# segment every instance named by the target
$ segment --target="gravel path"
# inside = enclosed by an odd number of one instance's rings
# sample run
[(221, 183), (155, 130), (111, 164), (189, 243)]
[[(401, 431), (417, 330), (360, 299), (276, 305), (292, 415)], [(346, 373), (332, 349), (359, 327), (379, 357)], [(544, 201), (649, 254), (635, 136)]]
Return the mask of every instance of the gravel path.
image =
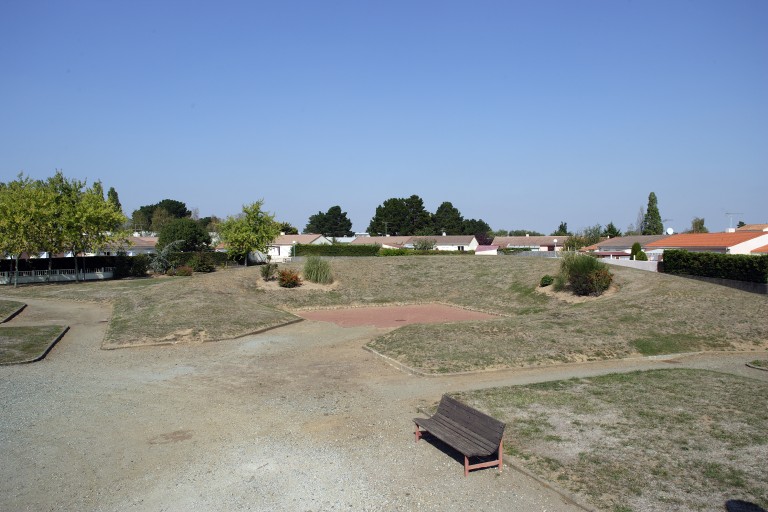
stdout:
[[(307, 321), (251, 337), (225, 342), (99, 351), (110, 310), (101, 306), (29, 300), (29, 307), (12, 322), (68, 323), (72, 329), (44, 360), (34, 364), (0, 367), (0, 445), (4, 460), (0, 467), (0, 510), (302, 510), (466, 510), (470, 505), (481, 510), (574, 511), (581, 509), (564, 501), (558, 494), (514, 470), (480, 470), (464, 479), (461, 462), (426, 442), (414, 444), (411, 421), (418, 407), (437, 401), (443, 392), (655, 367), (669, 367), (668, 362), (644, 360), (442, 377), (419, 377), (403, 373), (360, 346), (380, 332), (371, 327), (342, 328), (328, 323)], [(755, 356), (729, 354), (681, 359), (681, 365), (749, 371), (743, 364)]]

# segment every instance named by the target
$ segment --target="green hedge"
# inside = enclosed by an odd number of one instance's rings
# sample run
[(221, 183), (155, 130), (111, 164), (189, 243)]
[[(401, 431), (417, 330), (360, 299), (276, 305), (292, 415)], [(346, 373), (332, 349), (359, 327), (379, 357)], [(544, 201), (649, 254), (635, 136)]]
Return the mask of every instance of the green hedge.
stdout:
[(663, 265), (660, 265), (661, 270), (666, 273), (716, 278), (759, 283), (768, 283), (768, 255), (733, 255), (727, 254), (690, 252), (682, 250), (664, 250)]
[(374, 256), (378, 255), (380, 245), (361, 245), (339, 244), (324, 245), (304, 244), (296, 244), (296, 256), (308, 256), (312, 255), (323, 256), (349, 256), (353, 257)]
[(383, 248), (378, 251), (378, 255), (383, 257), (392, 256), (421, 256), (428, 255), (451, 256), (474, 255), (474, 251), (450, 251), (428, 250), (417, 250), (400, 248), (396, 249)]
[[(198, 252), (177, 252), (172, 255), (171, 259), (176, 266), (189, 266), (193, 259), (197, 257), (200, 253)], [(221, 252), (205, 251), (204, 254), (206, 259), (216, 266), (225, 266), (228, 261), (228, 254)]]

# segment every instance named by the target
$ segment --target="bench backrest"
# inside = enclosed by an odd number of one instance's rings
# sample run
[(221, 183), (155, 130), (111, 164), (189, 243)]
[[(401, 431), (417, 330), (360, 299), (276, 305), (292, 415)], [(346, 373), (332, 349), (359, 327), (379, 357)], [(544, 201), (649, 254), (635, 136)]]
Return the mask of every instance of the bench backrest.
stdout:
[(467, 405), (447, 395), (443, 395), (436, 413), (444, 416), (472, 431), (484, 439), (488, 440), (493, 446), (497, 446), (501, 442), (505, 426), (504, 423)]

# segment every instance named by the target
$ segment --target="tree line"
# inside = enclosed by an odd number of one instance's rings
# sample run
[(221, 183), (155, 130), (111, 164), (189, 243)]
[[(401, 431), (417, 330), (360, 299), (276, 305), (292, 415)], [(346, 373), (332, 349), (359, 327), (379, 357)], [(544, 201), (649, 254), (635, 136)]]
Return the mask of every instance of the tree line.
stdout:
[[(45, 180), (34, 180), (20, 173), (16, 180), (0, 184), (0, 253), (12, 256), (16, 261), (16, 271), (21, 255), (36, 255), (41, 253), (56, 254), (70, 252), (75, 256), (82, 253), (102, 250), (111, 245), (126, 243), (126, 233), (123, 229), (126, 219), (121, 210), (116, 192), (111, 187), (106, 200), (101, 182), (96, 180), (90, 187), (85, 182), (65, 177), (61, 171), (57, 171), (53, 176)], [(77, 271), (77, 257), (73, 262)]]

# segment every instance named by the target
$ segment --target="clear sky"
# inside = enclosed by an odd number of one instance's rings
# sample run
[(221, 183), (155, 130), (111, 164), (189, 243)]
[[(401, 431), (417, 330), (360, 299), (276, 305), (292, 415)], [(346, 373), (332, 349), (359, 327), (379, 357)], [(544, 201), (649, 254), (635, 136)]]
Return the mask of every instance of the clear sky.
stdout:
[(66, 176), (115, 186), (127, 216), (137, 207), (168, 198), (181, 200), (204, 216), (236, 214), (242, 205), (263, 198), (267, 209), (302, 230), (311, 214), (339, 204), (359, 231), (365, 230), (377, 206), (389, 197), (421, 196), (432, 213), (442, 201), (450, 201), (468, 218), (482, 218), (495, 229), (533, 229), (550, 234), (564, 220), (571, 230), (612, 221), (623, 231), (654, 190), (665, 225), (686, 230), (694, 216), (703, 217), (712, 232), (728, 228), (730, 219), (768, 223), (768, 0), (689, 0), (319, 1), (28, 1), (0, 0), (0, 181), (10, 181), (21, 171), (34, 178), (46, 178), (61, 168)]

